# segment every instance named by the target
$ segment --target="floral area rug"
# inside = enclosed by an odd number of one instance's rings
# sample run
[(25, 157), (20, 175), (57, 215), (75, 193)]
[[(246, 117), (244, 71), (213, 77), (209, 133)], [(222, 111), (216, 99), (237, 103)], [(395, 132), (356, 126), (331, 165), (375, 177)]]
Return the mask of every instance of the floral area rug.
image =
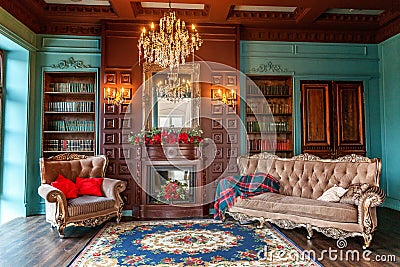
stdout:
[(322, 266), (304, 254), (294, 243), (277, 230), (268, 224), (261, 230), (251, 225), (241, 225), (235, 222), (224, 222), (213, 220), (175, 220), (173, 221), (135, 221), (106, 224), (70, 265), (71, 267), (85, 266), (200, 266), (220, 267), (225, 266), (292, 266)]

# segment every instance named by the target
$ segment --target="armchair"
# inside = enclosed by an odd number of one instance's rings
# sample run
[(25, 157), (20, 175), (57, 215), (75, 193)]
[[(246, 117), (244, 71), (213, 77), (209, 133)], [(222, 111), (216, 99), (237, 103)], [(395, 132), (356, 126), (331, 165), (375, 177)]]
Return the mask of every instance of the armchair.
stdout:
[[(45, 199), (46, 211), (46, 219), (53, 227), (57, 227), (60, 237), (64, 237), (64, 229), (69, 226), (80, 226), (93, 227), (100, 224), (109, 219), (116, 216), (119, 223), (122, 215), (123, 202), (119, 194), (124, 191), (126, 187), (126, 183), (122, 181), (114, 179), (106, 178), (104, 176), (108, 161), (107, 157), (103, 155), (97, 156), (88, 156), (66, 153), (53, 157), (40, 159), (41, 184), (38, 190), (39, 195)], [(67, 199), (62, 191), (50, 184), (55, 181), (59, 174), (75, 183), (76, 177), (89, 177), (104, 178), (102, 185), (101, 190), (103, 196), (80, 195), (76, 198)]]

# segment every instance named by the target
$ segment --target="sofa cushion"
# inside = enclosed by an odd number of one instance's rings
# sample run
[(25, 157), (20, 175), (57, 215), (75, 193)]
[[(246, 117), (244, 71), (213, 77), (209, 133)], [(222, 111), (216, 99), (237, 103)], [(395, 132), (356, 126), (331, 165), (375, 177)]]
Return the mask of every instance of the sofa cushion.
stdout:
[(338, 222), (348, 222), (357, 223), (357, 210), (355, 206), (339, 203), (335, 203), (304, 198), (289, 196), (273, 193), (263, 193), (263, 194), (255, 196), (251, 198), (238, 200), (234, 206), (236, 207), (253, 210), (279, 213), (284, 214), (289, 214), (323, 220), (328, 220)]
[(71, 217), (80, 215), (84, 214), (88, 214), (96, 212), (113, 208), (115, 204), (115, 200), (109, 198), (87, 195), (82, 195), (84, 196), (76, 197), (78, 198), (68, 200), (68, 215)]
[(347, 191), (340, 199), (340, 203), (355, 205), (359, 205), (359, 200), (361, 196), (370, 186), (369, 184), (365, 183), (356, 183), (358, 184), (354, 184), (350, 185)]
[(317, 200), (325, 201), (330, 202), (339, 202), (341, 197), (346, 193), (348, 189), (345, 189), (336, 185), (334, 185), (334, 186), (325, 191)]

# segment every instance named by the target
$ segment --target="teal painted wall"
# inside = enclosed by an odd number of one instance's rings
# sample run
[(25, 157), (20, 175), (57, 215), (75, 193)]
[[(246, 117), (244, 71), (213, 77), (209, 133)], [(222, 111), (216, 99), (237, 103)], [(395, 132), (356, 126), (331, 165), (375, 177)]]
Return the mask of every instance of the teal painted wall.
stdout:
[[(355, 44), (298, 43), (275, 42), (241, 41), (241, 71), (246, 74), (259, 75), (289, 75), (293, 76), (293, 101), (294, 123), (294, 146), (295, 154), (301, 153), (301, 129), (300, 106), (300, 80), (331, 80), (364, 81), (365, 100), (366, 138), (367, 156), (372, 157), (381, 157), (382, 153), (381, 147), (380, 112), (379, 69), (378, 45)], [(261, 65), (270, 63), (277, 68), (259, 68)], [(245, 148), (244, 134), (241, 134), (242, 142), (241, 151), (246, 151)], [(244, 86), (241, 89), (241, 95), (244, 95)], [(245, 114), (242, 109), (241, 114)], [(244, 109), (244, 105), (240, 107)]]
[(34, 47), (19, 36), (10, 37), (14, 35), (12, 31), (0, 24), (0, 49), (5, 50), (5, 61), (4, 98), (2, 114), (3, 114), (3, 125), (1, 154), (0, 187), (0, 223), (4, 223), (16, 217), (26, 216), (26, 181), (29, 170), (27, 167), (28, 155), (28, 145), (34, 141), (29, 138), (29, 118), (31, 86), (32, 82), (31, 75), (31, 63), (36, 59), (32, 53)]
[[(38, 141), (30, 148), (32, 152), (29, 159), (30, 171), (27, 184), (27, 215), (40, 214), (44, 214), (44, 200), (38, 195), (37, 190), (40, 184), (40, 177), (39, 160), (41, 156), (41, 143), (42, 135), (41, 126), (42, 122), (43, 74), (44, 71), (87, 72), (96, 72), (98, 77), (99, 70), (101, 66), (101, 37), (53, 35), (37, 35), (37, 44), (38, 50), (36, 54), (36, 88), (34, 97), (36, 100), (35, 105), (35, 109), (31, 111), (35, 120), (36, 128), (29, 133)], [(68, 60), (71, 56), (76, 60), (82, 61), (86, 65), (90, 65), (90, 68), (76, 68), (72, 66), (63, 69), (52, 67), (63, 60)], [(97, 139), (99, 139), (99, 133), (97, 135)], [(100, 131), (97, 128), (97, 134)], [(97, 81), (97, 89), (99, 82)]]
[(400, 34), (383, 42), (379, 45), (380, 65), (381, 81), (380, 79), (381, 93), (381, 114), (382, 122), (381, 126), (382, 132), (382, 148), (383, 152), (382, 181), (382, 185), (387, 195), (384, 205), (393, 209), (400, 210), (400, 166), (399, 162), (400, 140), (400, 67)]

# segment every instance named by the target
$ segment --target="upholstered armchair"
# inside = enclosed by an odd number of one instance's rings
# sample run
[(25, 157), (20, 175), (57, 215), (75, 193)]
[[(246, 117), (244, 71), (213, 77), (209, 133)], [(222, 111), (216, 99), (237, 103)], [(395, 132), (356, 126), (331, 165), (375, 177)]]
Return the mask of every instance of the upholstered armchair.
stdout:
[[(53, 227), (57, 227), (60, 237), (64, 237), (64, 229), (69, 226), (80, 226), (93, 227), (100, 224), (113, 217), (119, 222), (122, 215), (123, 202), (119, 194), (126, 189), (126, 183), (117, 179), (104, 178), (105, 171), (108, 164), (108, 160), (106, 156), (102, 155), (98, 156), (87, 156), (67, 153), (52, 157), (40, 159), (41, 184), (38, 190), (39, 195), (45, 199), (46, 215), (46, 219)], [(59, 179), (59, 175), (71, 181), (78, 184), (77, 177), (82, 178), (102, 178), (104, 179), (90, 179), (93, 180), (102, 180), (101, 185), (99, 184), (102, 196), (90, 195), (82, 195), (75, 193), (77, 197), (73, 198), (67, 198), (63, 191), (50, 184), (56, 185), (54, 182)], [(84, 179), (82, 181), (89, 181)]]

